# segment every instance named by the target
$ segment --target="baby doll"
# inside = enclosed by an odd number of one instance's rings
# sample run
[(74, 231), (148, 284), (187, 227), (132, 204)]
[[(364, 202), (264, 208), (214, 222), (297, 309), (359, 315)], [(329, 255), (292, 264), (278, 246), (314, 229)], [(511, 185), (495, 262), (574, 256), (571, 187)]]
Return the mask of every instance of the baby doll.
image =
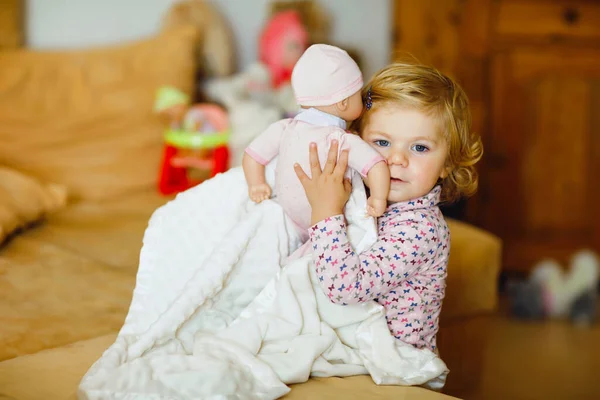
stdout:
[(291, 79), (295, 97), (302, 110), (296, 117), (275, 122), (254, 140), (246, 149), (242, 163), (251, 199), (258, 203), (271, 197), (272, 190), (265, 180), (265, 166), (279, 154), (276, 166), (275, 183), (277, 201), (295, 224), (304, 239), (308, 238), (307, 230), (311, 225), (311, 209), (301, 184), (296, 177), (294, 165), (298, 164), (306, 170), (311, 170), (306, 150), (311, 142), (323, 153), (319, 159), (324, 160), (332, 140), (338, 141), (340, 150), (349, 149), (349, 167), (360, 173), (367, 182), (370, 189), (367, 211), (371, 216), (380, 217), (387, 207), (387, 198), (390, 186), (389, 170), (383, 157), (357, 135), (346, 132), (346, 124), (361, 116), (363, 105), (360, 91), (363, 84), (362, 74), (358, 66), (345, 50), (329, 45), (315, 44), (306, 50), (295, 65)]

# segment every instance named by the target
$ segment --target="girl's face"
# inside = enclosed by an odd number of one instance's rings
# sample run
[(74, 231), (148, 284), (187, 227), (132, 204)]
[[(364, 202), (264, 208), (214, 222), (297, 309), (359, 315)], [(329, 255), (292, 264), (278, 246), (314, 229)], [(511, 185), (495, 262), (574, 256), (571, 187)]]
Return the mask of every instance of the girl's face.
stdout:
[(401, 107), (390, 104), (375, 109), (369, 117), (368, 121), (362, 132), (362, 138), (381, 154), (387, 161), (390, 170), (391, 182), (388, 202), (392, 203), (410, 200), (424, 196), (432, 190), (439, 178), (445, 178), (448, 173), (445, 165), (448, 152), (448, 144), (437, 128), (436, 121), (431, 117), (415, 109)]

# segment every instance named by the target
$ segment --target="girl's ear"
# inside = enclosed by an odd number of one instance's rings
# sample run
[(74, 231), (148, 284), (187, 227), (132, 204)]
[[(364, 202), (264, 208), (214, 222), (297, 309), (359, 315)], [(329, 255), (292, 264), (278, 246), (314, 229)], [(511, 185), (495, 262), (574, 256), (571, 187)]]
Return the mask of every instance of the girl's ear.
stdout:
[(440, 178), (443, 179), (444, 179), (449, 176), (452, 172), (454, 168), (452, 166), (446, 165), (442, 170), (440, 174)]

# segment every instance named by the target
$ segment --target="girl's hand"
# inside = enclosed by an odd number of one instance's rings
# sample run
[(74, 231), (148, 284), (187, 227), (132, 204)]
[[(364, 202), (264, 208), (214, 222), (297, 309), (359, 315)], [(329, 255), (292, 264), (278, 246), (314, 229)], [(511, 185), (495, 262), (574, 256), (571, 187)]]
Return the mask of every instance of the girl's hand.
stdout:
[(309, 202), (312, 208), (312, 225), (326, 218), (336, 215), (342, 214), (346, 203), (349, 199), (352, 187), (349, 179), (345, 178), (344, 175), (348, 165), (348, 150), (343, 150), (340, 155), (339, 159), (337, 159), (338, 149), (338, 141), (332, 141), (325, 166), (322, 171), (319, 161), (316, 144), (311, 142), (309, 152), (309, 156), (312, 179), (311, 180), (297, 163), (294, 167), (297, 175), (304, 189)]

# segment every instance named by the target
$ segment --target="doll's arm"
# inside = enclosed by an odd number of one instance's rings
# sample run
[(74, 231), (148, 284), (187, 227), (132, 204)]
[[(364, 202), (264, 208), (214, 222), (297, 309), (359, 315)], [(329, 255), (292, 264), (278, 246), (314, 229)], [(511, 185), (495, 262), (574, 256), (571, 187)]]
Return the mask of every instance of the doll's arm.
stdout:
[(378, 217), (384, 214), (387, 207), (387, 200), (390, 188), (390, 174), (388, 166), (384, 161), (382, 161), (375, 164), (369, 171), (366, 178), (367, 184), (370, 190), (370, 196), (367, 202), (368, 203), (367, 210), (368, 214), (374, 217)]
[(343, 136), (346, 146), (350, 148), (349, 157), (349, 166), (360, 173), (366, 180), (371, 193), (367, 203), (367, 211), (370, 216), (377, 217), (382, 216), (387, 207), (387, 199), (390, 188), (390, 175), (389, 168), (383, 157), (374, 149), (357, 135), (348, 133)]
[(249, 196), (254, 202), (259, 203), (270, 198), (271, 194), (271, 187), (266, 183), (265, 174), (265, 166), (258, 162), (247, 153), (245, 153), (242, 162), (242, 166), (248, 187), (248, 192)]
[(246, 149), (243, 157), (242, 164), (248, 188), (249, 197), (254, 201), (258, 203), (270, 198), (272, 192), (270, 186), (266, 183), (265, 174), (265, 166), (278, 154), (282, 136), (291, 119), (284, 119), (271, 124), (267, 129), (254, 139)]

